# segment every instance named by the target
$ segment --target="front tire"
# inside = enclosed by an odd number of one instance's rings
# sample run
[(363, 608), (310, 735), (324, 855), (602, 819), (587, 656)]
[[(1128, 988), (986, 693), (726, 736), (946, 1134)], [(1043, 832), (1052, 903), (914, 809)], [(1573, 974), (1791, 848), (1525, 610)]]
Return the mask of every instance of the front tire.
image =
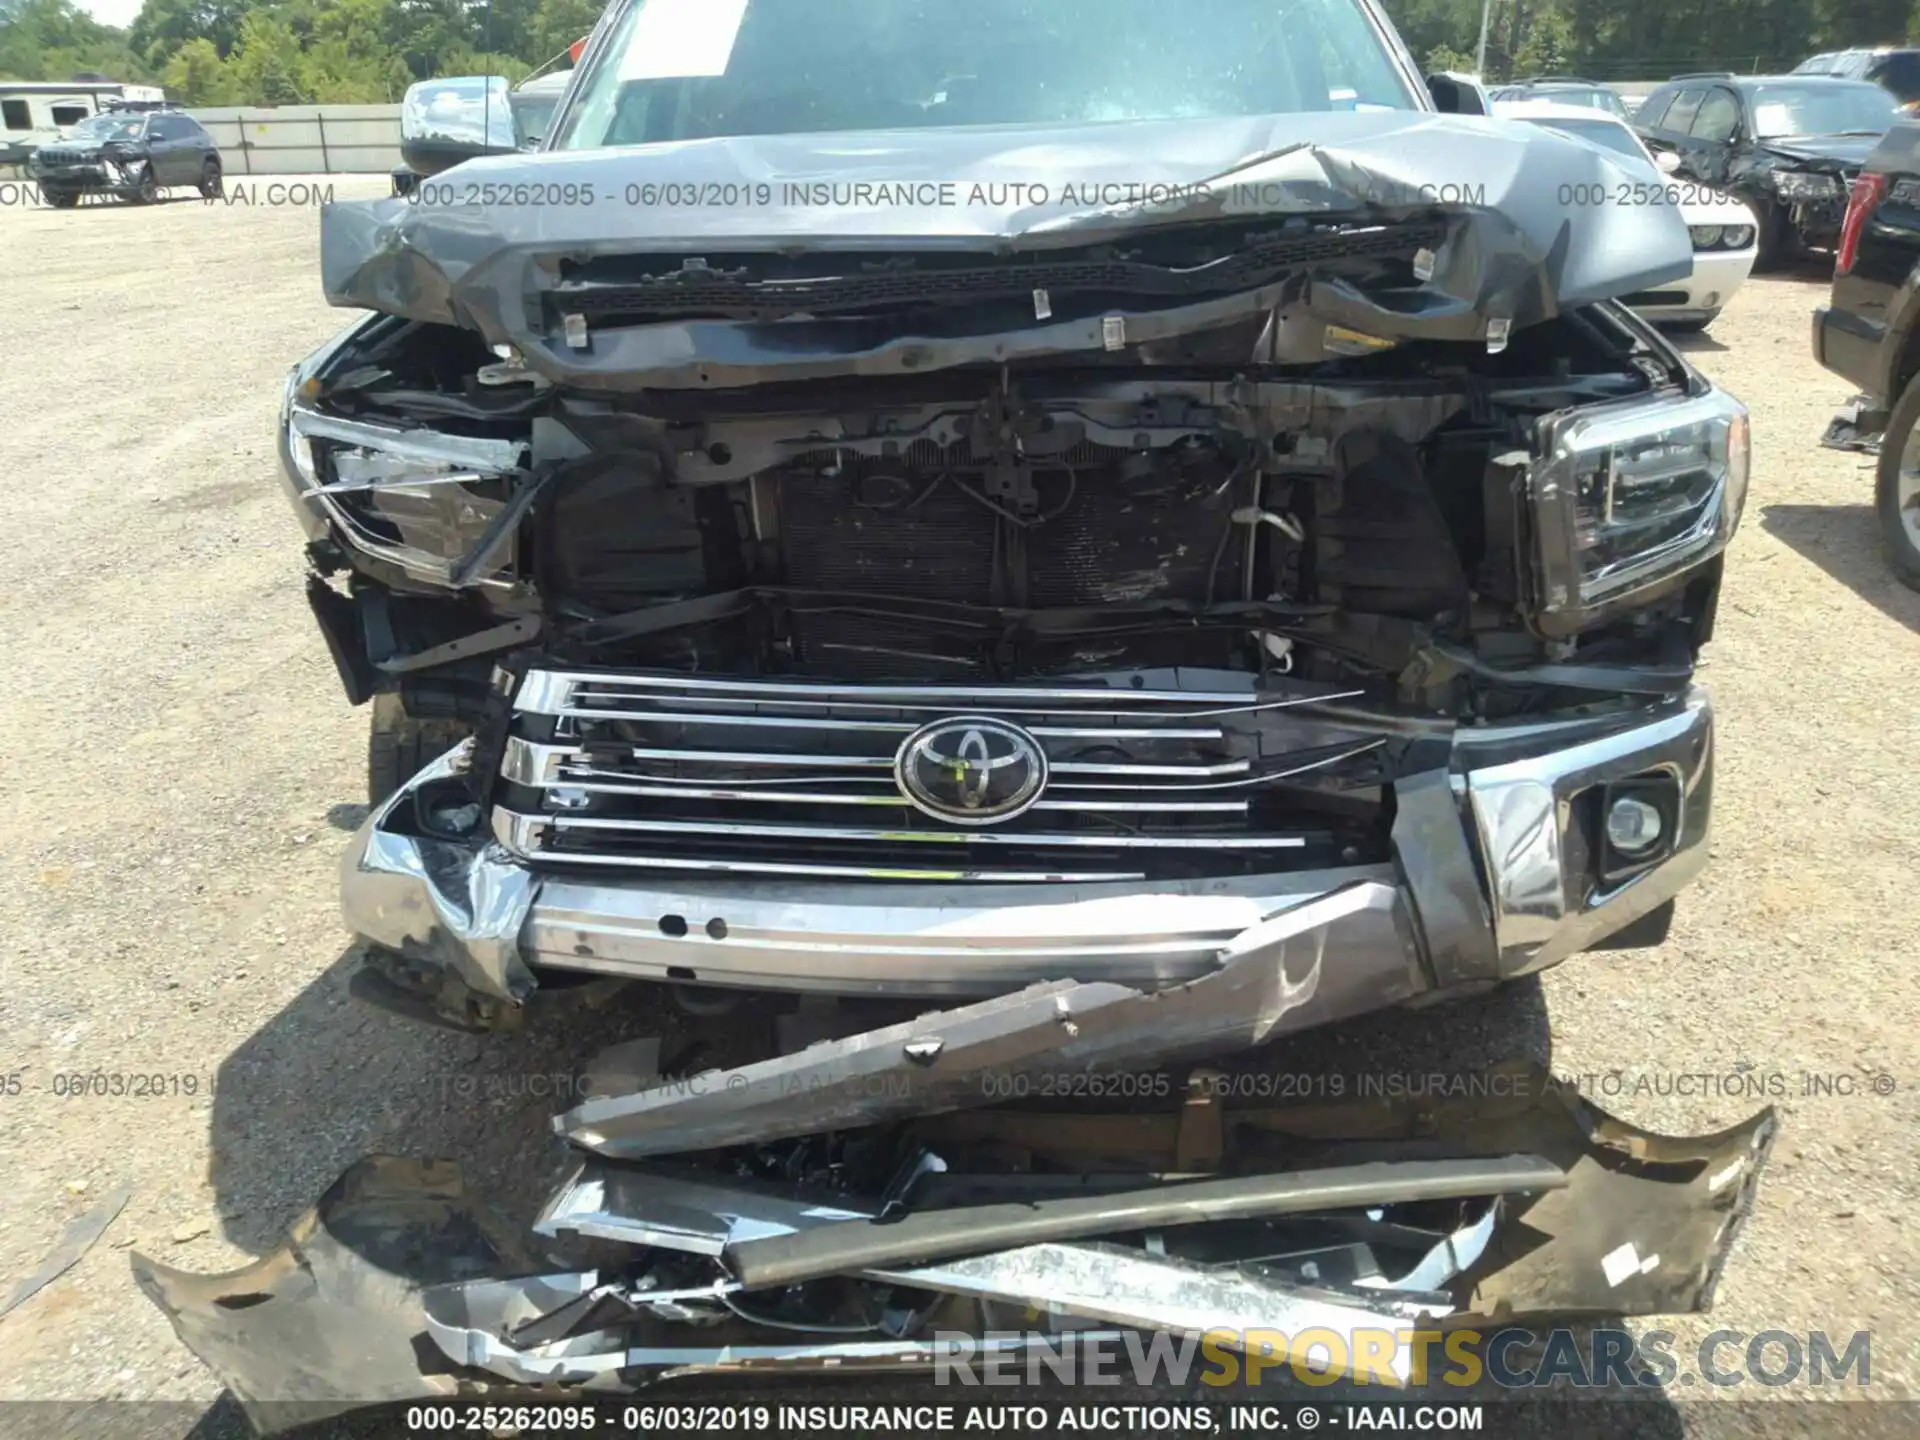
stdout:
[(471, 727), (461, 720), (441, 718), (419, 718), (408, 712), (400, 694), (380, 694), (372, 698), (368, 756), (368, 791), (370, 803), (376, 806), (384, 802), (432, 760), (439, 758), (472, 733)]
[(1920, 377), (1915, 377), (1907, 386), (1891, 414), (1882, 437), (1876, 475), (1875, 509), (1889, 563), (1897, 578), (1909, 587), (1920, 591), (1920, 432)]
[(201, 178), (198, 184), (199, 193), (206, 199), (211, 200), (222, 196), (224, 192), (223, 172), (220, 161), (214, 157), (208, 157), (203, 167)]
[(137, 185), (132, 197), (136, 203), (143, 205), (152, 205), (158, 203), (160, 196), (160, 190), (149, 164)]
[(42, 187), (42, 195), (53, 208), (67, 209), (76, 208), (80, 200), (80, 194), (78, 190), (57, 189)]
[(1686, 334), (1704, 332), (1719, 316), (1719, 310), (1715, 310), (1704, 317), (1666, 322), (1662, 322), (1661, 328), (1673, 333)]

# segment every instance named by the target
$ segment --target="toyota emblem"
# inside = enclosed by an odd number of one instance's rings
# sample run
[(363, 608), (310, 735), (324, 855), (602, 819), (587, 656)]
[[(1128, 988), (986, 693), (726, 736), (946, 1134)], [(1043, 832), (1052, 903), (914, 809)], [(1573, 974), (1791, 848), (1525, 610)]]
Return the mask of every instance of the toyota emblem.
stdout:
[(933, 721), (909, 735), (896, 753), (894, 768), (897, 787), (910, 803), (928, 816), (955, 824), (981, 826), (1005, 822), (1025, 812), (1039, 797), (1047, 781), (1047, 758), (1037, 742), (1021, 727), (990, 717), (964, 716)]

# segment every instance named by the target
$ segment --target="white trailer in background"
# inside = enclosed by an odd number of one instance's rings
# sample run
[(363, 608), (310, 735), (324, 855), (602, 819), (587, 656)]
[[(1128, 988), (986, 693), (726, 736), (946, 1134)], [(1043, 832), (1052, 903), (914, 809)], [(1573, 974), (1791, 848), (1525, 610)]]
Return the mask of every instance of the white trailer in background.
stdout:
[(64, 130), (109, 107), (116, 100), (157, 102), (165, 98), (161, 88), (100, 80), (41, 82), (0, 80), (0, 168), (22, 165), (31, 150), (60, 137)]

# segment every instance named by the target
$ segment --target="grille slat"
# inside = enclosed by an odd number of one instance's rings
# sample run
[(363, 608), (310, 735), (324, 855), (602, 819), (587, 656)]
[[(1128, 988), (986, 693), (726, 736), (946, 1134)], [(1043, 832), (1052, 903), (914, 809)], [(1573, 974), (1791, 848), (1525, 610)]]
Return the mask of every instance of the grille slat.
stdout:
[[(1137, 879), (1156, 873), (1255, 873), (1260, 865), (1298, 867), (1304, 853), (1333, 844), (1324, 825), (1273, 807), (1280, 781), (1354, 760), (1385, 742), (1367, 737), (1329, 744), (1330, 725), (1285, 712), (1352, 696), (1352, 692), (1274, 694), (1218, 687), (1224, 671), (1189, 690), (1142, 683), (1033, 687), (857, 685), (685, 676), (540, 671), (524, 677), (502, 765), (495, 831), (510, 848), (535, 861), (724, 873), (924, 880), (1044, 881)], [(1016, 722), (1047, 757), (1047, 785), (1024, 811), (994, 824), (957, 824), (921, 810), (898, 788), (894, 759), (907, 737), (931, 721), (968, 715)]]

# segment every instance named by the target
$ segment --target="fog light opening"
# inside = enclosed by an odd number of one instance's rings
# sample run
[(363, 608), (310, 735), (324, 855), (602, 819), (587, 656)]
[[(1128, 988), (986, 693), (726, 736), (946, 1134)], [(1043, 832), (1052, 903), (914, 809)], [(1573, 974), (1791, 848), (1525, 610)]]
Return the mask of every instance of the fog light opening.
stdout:
[(1664, 835), (1665, 823), (1658, 807), (1636, 796), (1624, 795), (1612, 799), (1606, 814), (1607, 843), (1618, 853), (1629, 858), (1641, 858), (1651, 853), (1660, 845)]

